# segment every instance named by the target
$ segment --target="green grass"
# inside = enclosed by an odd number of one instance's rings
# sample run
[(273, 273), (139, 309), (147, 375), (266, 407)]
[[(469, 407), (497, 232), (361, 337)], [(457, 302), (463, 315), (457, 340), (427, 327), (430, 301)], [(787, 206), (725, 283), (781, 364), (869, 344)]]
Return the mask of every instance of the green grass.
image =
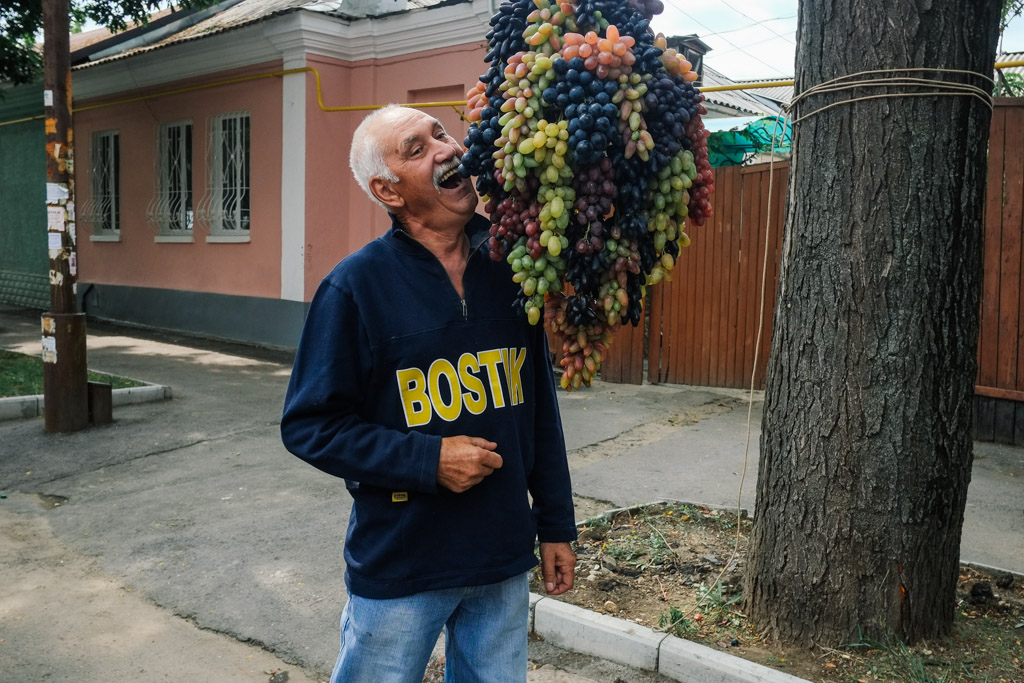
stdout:
[[(32, 395), (43, 393), (43, 363), (41, 358), (0, 349), (0, 398), (5, 397)], [(114, 389), (130, 387), (143, 386), (142, 382), (110, 375), (89, 371), (88, 376), (89, 381), (110, 383)]]

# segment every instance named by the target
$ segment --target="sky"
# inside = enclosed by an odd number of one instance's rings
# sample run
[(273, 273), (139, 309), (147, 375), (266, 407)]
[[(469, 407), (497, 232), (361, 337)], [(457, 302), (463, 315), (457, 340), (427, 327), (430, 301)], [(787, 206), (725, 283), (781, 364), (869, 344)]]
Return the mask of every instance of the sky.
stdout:
[[(794, 73), (797, 0), (762, 0), (754, 4), (748, 0), (663, 0), (666, 10), (652, 21), (653, 30), (670, 35), (696, 34), (713, 49), (705, 56), (705, 63), (733, 80), (774, 79), (791, 79)], [(1003, 35), (1003, 52), (1024, 51), (1024, 18), (1017, 17)]]

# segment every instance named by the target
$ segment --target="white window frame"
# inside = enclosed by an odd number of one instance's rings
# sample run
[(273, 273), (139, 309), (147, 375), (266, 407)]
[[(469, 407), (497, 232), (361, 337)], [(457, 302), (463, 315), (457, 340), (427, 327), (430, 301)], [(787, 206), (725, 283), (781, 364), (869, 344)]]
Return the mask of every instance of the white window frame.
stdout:
[(209, 162), (210, 186), (208, 216), (210, 234), (207, 238), (207, 242), (249, 242), (251, 214), (251, 117), (249, 111), (238, 111), (214, 116), (211, 120)]
[(155, 221), (159, 229), (159, 235), (154, 239), (158, 242), (193, 242), (195, 213), (194, 162), (194, 146), (195, 142), (194, 127), (190, 119), (161, 124), (158, 129), (157, 152), (157, 191)]
[(91, 195), (85, 218), (93, 224), (93, 233), (90, 237), (90, 241), (120, 241), (120, 173), (119, 130), (114, 130), (93, 132), (91, 150)]

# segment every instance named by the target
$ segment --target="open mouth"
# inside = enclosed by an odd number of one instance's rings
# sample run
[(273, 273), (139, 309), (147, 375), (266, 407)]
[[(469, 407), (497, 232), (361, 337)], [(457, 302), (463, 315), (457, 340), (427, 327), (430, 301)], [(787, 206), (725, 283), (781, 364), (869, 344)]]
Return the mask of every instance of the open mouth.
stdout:
[(459, 187), (463, 179), (459, 174), (457, 164), (441, 175), (436, 185), (441, 189), (451, 190)]

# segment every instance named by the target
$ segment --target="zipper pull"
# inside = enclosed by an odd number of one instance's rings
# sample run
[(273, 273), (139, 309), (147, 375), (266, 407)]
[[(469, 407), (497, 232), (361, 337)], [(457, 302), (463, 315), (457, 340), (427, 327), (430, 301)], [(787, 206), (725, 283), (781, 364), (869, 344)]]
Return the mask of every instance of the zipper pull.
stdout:
[(468, 311), (466, 301), (465, 299), (461, 299), (462, 312), (464, 319), (468, 319)]

